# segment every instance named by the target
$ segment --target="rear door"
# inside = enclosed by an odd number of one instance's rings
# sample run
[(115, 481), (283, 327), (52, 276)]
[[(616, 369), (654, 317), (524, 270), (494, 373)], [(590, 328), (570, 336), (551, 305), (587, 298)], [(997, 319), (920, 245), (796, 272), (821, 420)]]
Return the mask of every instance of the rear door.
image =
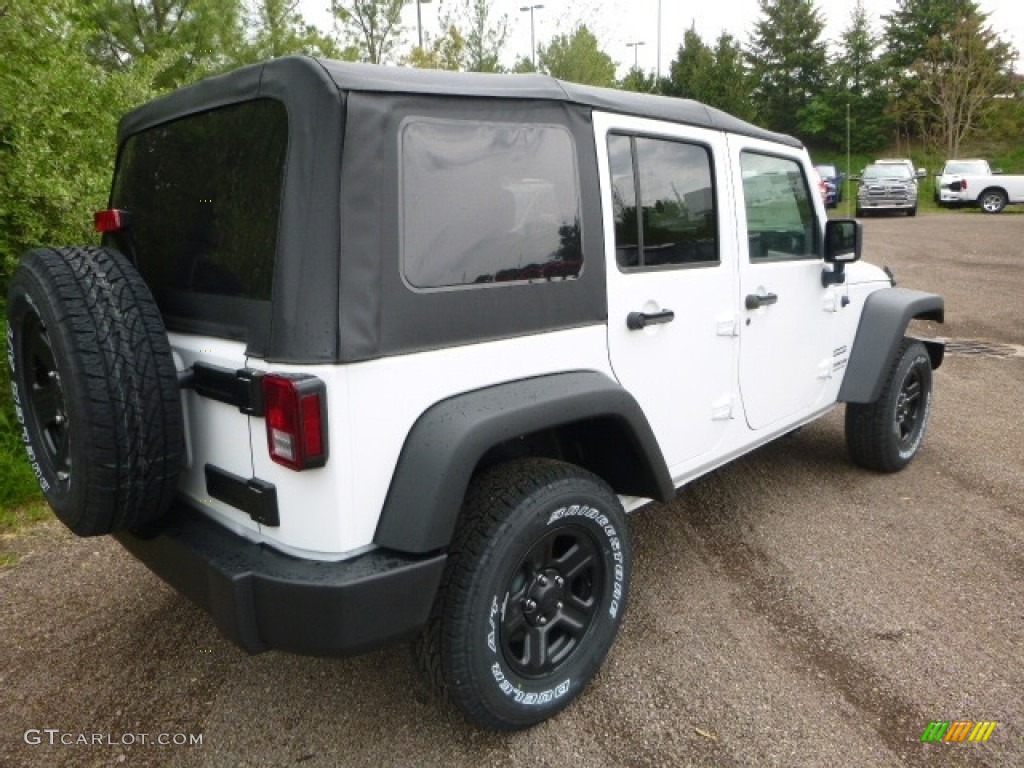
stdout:
[(597, 114), (595, 120), (599, 150), (605, 229), (608, 294), (608, 340), (611, 362), (616, 377), (641, 405), (659, 441), (670, 470), (675, 474), (714, 449), (722, 438), (731, 419), (737, 415), (735, 385), (737, 332), (735, 230), (728, 181), (720, 166), (726, 150), (723, 136), (716, 132), (646, 120)]

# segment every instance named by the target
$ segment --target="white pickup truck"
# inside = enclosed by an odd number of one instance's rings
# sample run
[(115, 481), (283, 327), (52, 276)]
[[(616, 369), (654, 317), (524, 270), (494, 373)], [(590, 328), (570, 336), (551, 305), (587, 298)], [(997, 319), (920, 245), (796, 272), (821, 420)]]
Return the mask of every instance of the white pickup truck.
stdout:
[(936, 180), (936, 202), (943, 206), (950, 207), (977, 203), (987, 213), (1000, 213), (1007, 204), (1024, 203), (1024, 175), (1002, 175), (1001, 170), (992, 171), (987, 161), (982, 159), (948, 160)]

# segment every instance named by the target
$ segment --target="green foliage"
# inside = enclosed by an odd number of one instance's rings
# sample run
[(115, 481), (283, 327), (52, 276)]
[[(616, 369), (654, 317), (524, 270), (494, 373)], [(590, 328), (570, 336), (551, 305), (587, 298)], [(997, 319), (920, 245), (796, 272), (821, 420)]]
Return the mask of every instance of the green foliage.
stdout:
[(466, 46), (466, 42), (458, 28), (454, 25), (450, 25), (443, 36), (431, 40), (426, 48), (415, 47), (404, 62), (410, 66), (425, 69), (459, 70), (463, 69)]
[(250, 38), (241, 48), (236, 58), (239, 63), (256, 62), (298, 53), (335, 59), (356, 58), (353, 51), (346, 52), (333, 38), (322, 33), (315, 27), (306, 23), (301, 14), (296, 11), (296, 0), (259, 0), (246, 24)]
[(245, 47), (244, 15), (241, 0), (89, 0), (81, 11), (83, 26), (92, 27), (87, 46), (93, 60), (109, 71), (125, 70), (141, 62), (161, 62), (153, 79), (153, 86), (160, 90), (181, 86), (209, 74), (229, 69), (238, 62), (238, 55)]
[(0, 47), (5, 53), (5, 66), (0, 69), (0, 253), (2, 257), (1, 288), (21, 251), (33, 245), (90, 241), (92, 237), (91, 212), (106, 205), (115, 150), (116, 124), (121, 113), (154, 95), (149, 87), (152, 72), (144, 68), (107, 71), (88, 58), (84, 50), (94, 31), (74, 17), (75, 3), (70, 0), (9, 0), (4, 17), (0, 17)]
[(558, 35), (551, 39), (547, 46), (539, 46), (538, 62), (540, 70), (560, 79), (583, 84), (611, 87), (615, 84), (615, 65), (610, 56), (601, 49), (597, 39), (586, 25), (581, 25), (570, 35)]
[(654, 73), (647, 73), (639, 69), (631, 68), (627, 74), (616, 86), (622, 90), (644, 93), (657, 93), (659, 84)]
[[(5, 518), (9, 509), (26, 501), (39, 498), (40, 494), (39, 487), (26, 455), (12, 401), (9, 373), (6, 357), (0, 368), (0, 531), (5, 527)], [(6, 347), (6, 335), (7, 325), (5, 319), (0, 321), (0, 330)], [(6, 318), (5, 306), (0, 300), (0, 317)]]
[(742, 50), (738, 42), (728, 33), (722, 32), (713, 49), (704, 42), (692, 26), (684, 35), (684, 41), (670, 67), (670, 74), (664, 93), (684, 98), (692, 98), (741, 118), (749, 120), (754, 118), (750, 89), (750, 83)]
[(847, 124), (847, 104), (849, 108), (849, 130), (851, 151), (855, 153), (875, 151), (887, 143), (893, 125), (889, 110), (889, 92), (887, 86), (887, 73), (879, 53), (881, 38), (873, 29), (862, 0), (858, 0), (847, 28), (843, 31), (840, 41), (841, 50), (832, 64), (832, 78), (820, 102), (824, 127), (822, 144), (835, 148), (845, 147)]
[(821, 107), (818, 102), (825, 91), (828, 76), (826, 46), (822, 38), (824, 22), (813, 0), (760, 0), (761, 17), (755, 25), (747, 53), (753, 86), (752, 96), (758, 121), (772, 129), (809, 138), (822, 135)]
[(949, 156), (958, 156), (965, 141), (987, 122), (988, 116), (998, 110), (997, 96), (1011, 91), (1011, 67), (1015, 52), (986, 23), (987, 17), (973, 0), (898, 0), (897, 10), (885, 16), (886, 63), (894, 92), (893, 114), (902, 125), (927, 141), (939, 152)]
[(464, 68), (468, 71), (497, 73), (503, 71), (500, 62), (500, 55), (508, 35), (508, 16), (493, 19), (489, 0), (463, 0), (463, 12), (467, 31), (465, 35), (465, 51)]
[(371, 63), (380, 64), (390, 60), (402, 32), (401, 19), (402, 10), (409, 0), (332, 0), (331, 7), (334, 14), (360, 51), (360, 59)]

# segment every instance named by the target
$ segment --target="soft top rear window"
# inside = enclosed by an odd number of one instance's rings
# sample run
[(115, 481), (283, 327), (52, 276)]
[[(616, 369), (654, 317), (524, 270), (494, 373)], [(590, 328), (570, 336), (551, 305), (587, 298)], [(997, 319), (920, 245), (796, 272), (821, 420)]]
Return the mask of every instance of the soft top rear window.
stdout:
[[(258, 99), (196, 114), (131, 135), (122, 146), (112, 196), (112, 205), (132, 212), (131, 232), (142, 272), (164, 314), (214, 323), (246, 315), (238, 309), (248, 302), (269, 302), (271, 297), (288, 135), (287, 113), (283, 104), (271, 99)], [(209, 301), (202, 297), (223, 297)]]

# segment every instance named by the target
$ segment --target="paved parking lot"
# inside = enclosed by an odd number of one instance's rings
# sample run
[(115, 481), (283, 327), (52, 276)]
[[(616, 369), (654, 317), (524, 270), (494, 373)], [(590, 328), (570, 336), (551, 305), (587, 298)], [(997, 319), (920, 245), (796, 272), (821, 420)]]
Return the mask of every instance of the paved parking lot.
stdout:
[[(74, 539), (53, 522), (0, 544), (20, 561), (0, 573), (0, 765), (417, 766), (1020, 766), (1024, 759), (1024, 215), (961, 213), (866, 219), (866, 259), (891, 266), (900, 284), (945, 294), (948, 323), (917, 330), (956, 341), (936, 378), (936, 402), (929, 434), (918, 460), (898, 476), (881, 476), (853, 468), (845, 458), (841, 411), (690, 485), (670, 504), (649, 506), (631, 518), (637, 559), (629, 617), (604, 669), (580, 701), (561, 716), (523, 734), (484, 734), (436, 705), (418, 688), (405, 647), (347, 660), (310, 659), (275, 653), (250, 658), (224, 641), (207, 617), (159, 582), (111, 541)], [(929, 720), (998, 720), (988, 743), (920, 743)], [(58, 744), (94, 735), (103, 735), (101, 744)], [(172, 744), (200, 736), (203, 744)]]

